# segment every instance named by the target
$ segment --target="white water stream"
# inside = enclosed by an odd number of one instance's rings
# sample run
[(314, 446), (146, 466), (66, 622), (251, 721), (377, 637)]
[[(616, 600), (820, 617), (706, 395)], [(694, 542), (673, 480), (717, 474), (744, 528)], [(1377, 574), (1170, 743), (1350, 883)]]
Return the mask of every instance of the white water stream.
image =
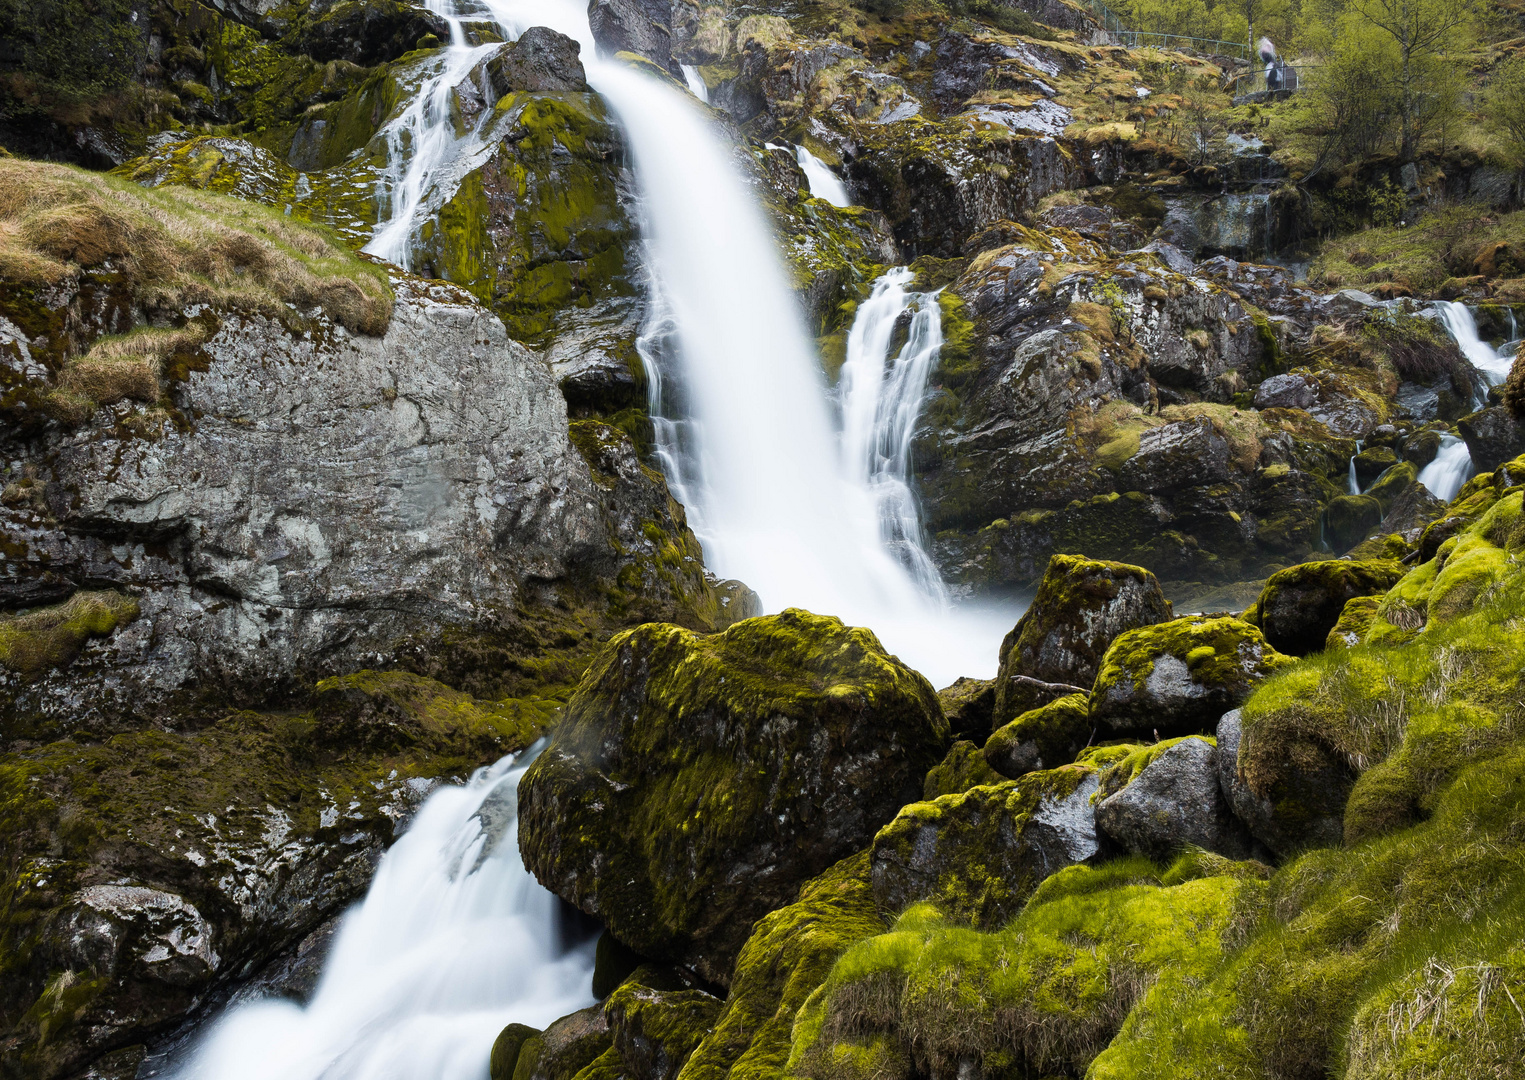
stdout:
[(1436, 457), (1420, 471), (1417, 479), (1436, 497), (1446, 502), (1451, 502), (1474, 470), (1467, 444), (1455, 435), (1446, 434), (1442, 436)]
[(533, 754), (516, 761), (508, 757), (474, 775), (468, 784), (441, 787), (429, 796), (400, 840), (383, 856), (365, 900), (344, 916), (313, 998), (306, 1007), (277, 999), (235, 1007), (212, 1027), (176, 1080), (486, 1080), (489, 1055), (498, 1033), (511, 1021), (539, 1027), (592, 1003), (593, 944), (558, 950), (557, 900), (527, 873), (518, 854), (517, 785)]
[(688, 89), (699, 101), (709, 104), (708, 88), (700, 74), (697, 66), (689, 65), (680, 65)]
[(1490, 385), (1499, 385), (1506, 379), (1513, 362), (1516, 342), (1510, 342), (1497, 349), (1480, 338), (1474, 316), (1466, 305), (1455, 301), (1435, 303), (1440, 322), (1454, 340), (1465, 357), (1482, 372)]
[(811, 194), (828, 202), (837, 207), (846, 207), (852, 205), (850, 196), (844, 182), (822, 161), (803, 146), (796, 145), (795, 149), (797, 162), (805, 173)]

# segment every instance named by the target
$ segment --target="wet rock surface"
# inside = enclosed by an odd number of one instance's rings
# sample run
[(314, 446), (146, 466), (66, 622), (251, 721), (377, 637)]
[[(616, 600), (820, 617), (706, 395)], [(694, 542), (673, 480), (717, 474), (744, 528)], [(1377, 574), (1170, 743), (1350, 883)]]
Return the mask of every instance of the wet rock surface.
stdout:
[(1188, 844), (1235, 859), (1246, 858), (1250, 848), (1248, 833), (1233, 813), (1221, 788), (1217, 748), (1207, 739), (1193, 737), (1180, 740), (1156, 755), (1116, 791), (1111, 790), (1114, 772), (1131, 771), (1131, 763), (1121, 763), (1103, 775), (1096, 810), (1097, 828), (1131, 852), (1158, 859), (1167, 858)]

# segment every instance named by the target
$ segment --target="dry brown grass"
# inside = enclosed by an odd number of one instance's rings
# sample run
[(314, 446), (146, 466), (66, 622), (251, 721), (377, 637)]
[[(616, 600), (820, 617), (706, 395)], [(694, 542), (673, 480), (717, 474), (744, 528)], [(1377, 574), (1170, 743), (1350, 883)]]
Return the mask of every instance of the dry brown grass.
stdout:
[(78, 271), (108, 265), (124, 274), (137, 301), (148, 310), (175, 314), (193, 304), (252, 311), (287, 320), (295, 310), (321, 309), (351, 332), (380, 336), (389, 324), (393, 297), (384, 271), (361, 260), (322, 230), (289, 220), (270, 208), (222, 196), (181, 188), (146, 189), (120, 179), (54, 164), (0, 159), (0, 279), (36, 286), (56, 285)]

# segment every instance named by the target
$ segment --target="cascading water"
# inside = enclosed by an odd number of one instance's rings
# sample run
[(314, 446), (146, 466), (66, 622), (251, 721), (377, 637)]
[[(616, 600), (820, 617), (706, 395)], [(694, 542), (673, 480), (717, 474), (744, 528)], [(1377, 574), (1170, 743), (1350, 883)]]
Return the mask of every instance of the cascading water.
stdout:
[(1363, 449), (1361, 440), (1356, 440), (1356, 451), (1349, 460), (1348, 483), (1348, 494), (1357, 495), (1362, 494), (1356, 467), (1356, 459)]
[(697, 66), (689, 65), (680, 65), (688, 89), (699, 101), (709, 104), (708, 87), (700, 74)]
[(851, 205), (851, 198), (843, 181), (822, 161), (803, 146), (796, 145), (795, 149), (797, 162), (805, 173), (811, 194), (828, 202), (837, 207), (846, 207)]
[[(1014, 617), (1010, 611), (951, 610), (931, 570), (921, 546), (907, 543), (904, 529), (885, 542), (880, 491), (845, 460), (824, 377), (767, 220), (732, 159), (733, 146), (691, 96), (625, 65), (598, 58), (583, 5), (575, 0), (476, 0), (476, 9), (497, 22), (511, 40), (533, 25), (548, 26), (579, 41), (589, 82), (605, 99), (624, 128), (641, 194), (649, 266), (664, 308), (662, 332), (644, 335), (651, 382), (663, 389), (653, 411), (668, 479), (705, 547), (706, 563), (719, 574), (741, 579), (758, 592), (769, 611), (794, 604), (871, 627), (896, 651), (940, 685), (961, 674), (989, 675), (995, 667), (996, 645)], [(475, 153), (469, 136), (436, 157), (447, 170), (443, 181), (424, 175), (417, 188), (448, 196), (456, 164)], [(388, 238), (411, 236), (417, 212), (406, 223), (387, 226)], [(444, 199), (435, 195), (415, 204), (425, 210)], [(383, 250), (381, 232), (370, 250)]]
[(496, 45), (469, 46), (453, 0), (427, 0), (425, 6), (448, 21), (452, 42), (434, 59), (417, 92), (380, 133), (387, 148), (387, 166), (377, 183), (377, 203), (386, 212), (364, 252), (411, 269), (411, 240), (422, 220), (449, 200), (462, 178), (478, 166), (490, 149), (475, 127), (463, 134), (457, 133), (453, 95), (472, 70)]
[[(918, 505), (910, 484), (910, 454), (912, 438), (930, 375), (942, 344), (941, 317), (936, 295), (905, 292), (914, 275), (906, 268), (895, 268), (876, 281), (870, 297), (859, 308), (849, 335), (839, 386), (843, 419), (843, 445), (850, 479), (870, 492), (878, 508), (881, 542), (897, 553), (927, 596), (945, 597), (943, 581), (925, 549)], [(896, 327), (908, 311), (912, 314), (905, 344), (892, 360), (889, 355)]]
[(491, 1046), (504, 1025), (517, 1021), (539, 1027), (591, 1003), (592, 942), (564, 951), (558, 947), (558, 901), (528, 874), (518, 854), (517, 787), (533, 753), (480, 770), (467, 784), (442, 787), (429, 795), (404, 835), (383, 857), (365, 900), (344, 917), (313, 998), (307, 1006), (269, 999), (233, 1009), (215, 1024), (176, 1076), (183, 1080), (485, 1080)]
[(1457, 436), (1447, 434), (1441, 436), (1440, 445), (1436, 456), (1418, 475), (1418, 482), (1426, 487), (1436, 497), (1446, 502), (1452, 501), (1473, 471), (1473, 463), (1466, 443)]
[(1471, 310), (1461, 302), (1436, 302), (1435, 307), (1439, 320), (1467, 359), (1482, 372), (1490, 385), (1499, 385), (1506, 379), (1514, 358), (1513, 342), (1498, 350), (1480, 338), (1476, 322)]

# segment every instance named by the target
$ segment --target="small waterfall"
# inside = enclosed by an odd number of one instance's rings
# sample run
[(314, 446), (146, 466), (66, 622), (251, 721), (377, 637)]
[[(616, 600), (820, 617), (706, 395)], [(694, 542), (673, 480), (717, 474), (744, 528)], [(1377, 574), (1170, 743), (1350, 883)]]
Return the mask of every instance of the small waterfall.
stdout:
[(1452, 501), (1474, 470), (1467, 444), (1457, 436), (1446, 434), (1441, 437), (1440, 445), (1436, 457), (1418, 474), (1418, 482), (1438, 498), (1448, 503)]
[(709, 93), (707, 85), (701, 76), (697, 66), (691, 65), (680, 65), (688, 89), (699, 101), (709, 104)]
[[(452, 0), (426, 0), (425, 7), (448, 20), (452, 41), (432, 63), (432, 68), (403, 111), (390, 121), (380, 133), (387, 147), (387, 166), (377, 183), (377, 202), (386, 214), (363, 251), (409, 269), (411, 240), (423, 219), (450, 199), (464, 176), (477, 166), (491, 148), (484, 144), (475, 128), (464, 132), (456, 130), (460, 120), (453, 93), (477, 64), (499, 46), (491, 44), (473, 48), (467, 44), (462, 23)], [(488, 108), (478, 124), (492, 117)]]
[(1349, 463), (1348, 483), (1349, 495), (1361, 495), (1361, 489), (1356, 468), (1356, 459), (1362, 451), (1363, 445), (1361, 440), (1356, 440), (1356, 452), (1351, 456)]
[(837, 207), (846, 207), (852, 205), (850, 196), (844, 182), (822, 161), (801, 145), (797, 145), (795, 149), (798, 163), (805, 173), (811, 194), (828, 202)]
[[(924, 592), (941, 599), (945, 594), (940, 575), (926, 552), (917, 500), (911, 487), (910, 446), (930, 375), (942, 344), (941, 311), (935, 295), (905, 292), (914, 275), (908, 268), (895, 268), (876, 281), (870, 297), (860, 306), (849, 334), (839, 387), (843, 417), (843, 445), (850, 477), (869, 491), (878, 507), (881, 540), (900, 557)], [(906, 313), (911, 313), (908, 338), (894, 358), (889, 355), (896, 326)]]
[(1475, 319), (1468, 306), (1456, 301), (1439, 301), (1434, 306), (1441, 323), (1456, 343), (1463, 354), (1484, 376), (1492, 387), (1501, 384), (1507, 377), (1514, 358), (1514, 351), (1507, 345), (1499, 350), (1480, 339)]
[(182, 1080), (458, 1080), (485, 1076), (495, 1036), (511, 1021), (539, 1027), (592, 1003), (593, 944), (559, 950), (558, 901), (529, 875), (518, 854), (517, 784), (534, 756), (532, 752), (478, 771), (467, 784), (442, 787), (430, 795), (405, 833), (384, 856), (365, 899), (343, 918), (314, 997), (306, 1007), (271, 999), (234, 1008), (216, 1022), (176, 1077)]

